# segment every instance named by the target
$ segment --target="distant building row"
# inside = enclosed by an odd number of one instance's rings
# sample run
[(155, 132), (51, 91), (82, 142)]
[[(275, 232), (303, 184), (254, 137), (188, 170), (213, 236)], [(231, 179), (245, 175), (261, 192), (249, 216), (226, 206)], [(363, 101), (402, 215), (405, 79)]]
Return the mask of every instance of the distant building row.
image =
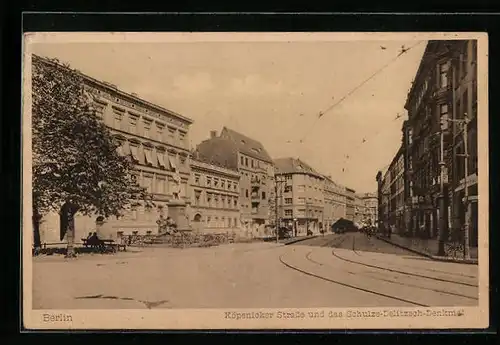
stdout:
[[(225, 127), (219, 133), (212, 131), (209, 139), (202, 142), (192, 151), (189, 147), (189, 130), (193, 120), (141, 99), (137, 95), (125, 93), (113, 85), (82, 74), (85, 89), (93, 98), (97, 116), (107, 125), (120, 145), (118, 149), (120, 154), (130, 155), (136, 165), (135, 173), (137, 181), (153, 195), (155, 208), (140, 206), (133, 207), (120, 217), (107, 219), (106, 226), (101, 228), (101, 236), (114, 238), (121, 234), (155, 234), (158, 230), (157, 219), (170, 216), (177, 223), (179, 230), (188, 230), (216, 232), (236, 231), (251, 236), (261, 236), (269, 233), (269, 228), (275, 225), (277, 213), (281, 225), (293, 225), (298, 236), (309, 229), (314, 232), (327, 228), (341, 217), (358, 222), (375, 222), (377, 213), (374, 195), (356, 195), (355, 191), (335, 183), (330, 177), (320, 174), (299, 159), (287, 158), (273, 160), (260, 142)], [(59, 233), (59, 217), (55, 213), (44, 216), (41, 225), (41, 240), (46, 243), (63, 241)], [(95, 231), (95, 217), (76, 216), (76, 238), (84, 237), (89, 231)], [(278, 190), (275, 180), (278, 175), (287, 179)], [(52, 63), (44, 58), (33, 56), (43, 62)]]
[(386, 172), (377, 174), (378, 188), (380, 225), (386, 228), (393, 224), (401, 235), (429, 238), (437, 238), (441, 228), (444, 239), (464, 242), (464, 235), (470, 238), (469, 246), (477, 246), (478, 209), (477, 204), (478, 199), (477, 178), (478, 169), (477, 126), (477, 40), (454, 40), (452, 41), (429, 41), (417, 72), (405, 106), (408, 112), (408, 120), (404, 122), (402, 130), (402, 143)]

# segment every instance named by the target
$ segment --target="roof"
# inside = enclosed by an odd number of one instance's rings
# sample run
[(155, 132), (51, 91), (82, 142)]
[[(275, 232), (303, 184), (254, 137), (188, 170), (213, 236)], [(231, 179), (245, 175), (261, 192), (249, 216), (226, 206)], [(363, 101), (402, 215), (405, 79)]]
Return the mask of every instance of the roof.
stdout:
[(226, 127), (223, 127), (221, 132), (220, 137), (229, 139), (236, 147), (240, 152), (247, 155), (252, 157), (269, 163), (273, 163), (272, 159), (262, 144), (258, 141), (248, 137), (240, 133)]
[(279, 158), (274, 160), (277, 175), (278, 174), (290, 174), (297, 173), (308, 174), (316, 176), (321, 178), (325, 178), (324, 176), (315, 170), (309, 165), (300, 159), (298, 158), (287, 157), (285, 158)]
[(230, 139), (219, 137), (215, 137), (203, 141), (199, 144), (197, 146), (195, 151), (197, 160), (219, 166), (234, 170), (237, 170), (238, 165), (237, 162), (237, 149)]
[(57, 62), (51, 58), (43, 57), (32, 53), (32, 58), (36, 60), (40, 60), (46, 64), (52, 64), (64, 69), (68, 69), (76, 71), (83, 79), (87, 81), (98, 85), (121, 96), (134, 100), (157, 111), (164, 113), (183, 121), (188, 124), (192, 124), (194, 121), (191, 119), (176, 112), (154, 103), (148, 101), (144, 99), (139, 97), (138, 95), (126, 92), (120, 89), (114, 85), (104, 81), (99, 80), (88, 75), (78, 70), (75, 70), (71, 67), (66, 66), (60, 62)]

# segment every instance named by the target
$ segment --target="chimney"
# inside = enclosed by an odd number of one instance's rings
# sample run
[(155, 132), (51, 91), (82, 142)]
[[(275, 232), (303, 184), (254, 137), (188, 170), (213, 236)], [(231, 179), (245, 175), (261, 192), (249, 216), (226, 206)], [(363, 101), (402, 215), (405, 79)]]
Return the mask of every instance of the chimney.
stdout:
[(211, 131), (210, 132), (210, 138), (214, 138), (217, 137), (217, 131), (213, 130)]

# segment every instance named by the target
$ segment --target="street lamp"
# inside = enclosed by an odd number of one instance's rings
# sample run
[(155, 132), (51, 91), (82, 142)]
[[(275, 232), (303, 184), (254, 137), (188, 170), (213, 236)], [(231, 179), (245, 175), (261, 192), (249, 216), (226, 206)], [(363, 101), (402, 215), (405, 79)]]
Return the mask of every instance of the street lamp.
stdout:
[(462, 201), (464, 205), (466, 214), (465, 213), (464, 228), (464, 249), (463, 254), (465, 259), (470, 259), (470, 249), (469, 226), (469, 208), (470, 204), (468, 186), (467, 180), (468, 176), (468, 156), (469, 158), (468, 149), (468, 125), (469, 121), (468, 114), (464, 113), (463, 119), (447, 119), (447, 121), (457, 123), (462, 126), (461, 131), (463, 136), (464, 152), (463, 154), (456, 154), (457, 157), (463, 157), (465, 162), (464, 163), (464, 197)]

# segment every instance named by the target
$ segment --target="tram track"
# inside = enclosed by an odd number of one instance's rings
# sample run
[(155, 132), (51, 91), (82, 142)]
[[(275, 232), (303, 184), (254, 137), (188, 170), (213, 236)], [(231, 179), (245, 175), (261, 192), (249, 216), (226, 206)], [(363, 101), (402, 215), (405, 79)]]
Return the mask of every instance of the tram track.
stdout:
[[(310, 270), (303, 269), (293, 265), (283, 259), (284, 253), (279, 258), (282, 264), (287, 267), (303, 274), (349, 288), (384, 297), (422, 307), (429, 307), (429, 306), (407, 298), (401, 298), (393, 295), (389, 295), (382, 292), (360, 286), (355, 284), (351, 284), (316, 273)], [(376, 280), (387, 283), (397, 285), (428, 291), (471, 300), (477, 300), (479, 298), (457, 292), (450, 291), (429, 287), (421, 286), (405, 282), (397, 281), (397, 278), (393, 279), (378, 277), (362, 272), (353, 272), (344, 268), (335, 268), (352, 276), (364, 276), (370, 279)], [(339, 255), (332, 249), (332, 255), (339, 260), (353, 264), (363, 266), (369, 268), (398, 274), (402, 275), (430, 280), (443, 282), (451, 284), (457, 284), (470, 287), (477, 287), (477, 285), (464, 282), (458, 282), (453, 280), (425, 275), (416, 273), (398, 270), (348, 259)], [(320, 247), (330, 247), (339, 248), (350, 236), (342, 235), (321, 245)], [(311, 256), (314, 250), (312, 250), (305, 254), (305, 259), (315, 265), (320, 266), (332, 266), (328, 264), (314, 260)], [(351, 251), (358, 256), (364, 256), (356, 250), (355, 238), (353, 237), (352, 247)], [(438, 272), (440, 270), (432, 270)]]
[(332, 255), (338, 259), (342, 260), (342, 261), (362, 266), (376, 269), (393, 273), (396, 273), (414, 277), (449, 283), (455, 284), (472, 287), (478, 287), (478, 285), (469, 283), (456, 281), (448, 279), (430, 276), (422, 274), (398, 270), (381, 266), (370, 264), (348, 259), (341, 256), (335, 253), (335, 250), (332, 250)]
[(286, 262), (283, 258), (284, 254), (279, 256), (280, 262), (286, 267), (306, 275), (325, 281), (352, 289), (375, 295), (397, 301), (402, 302), (416, 306), (423, 307), (430, 307), (430, 306), (406, 299), (401, 298), (378, 292), (370, 289), (366, 289), (362, 287), (349, 284), (344, 282), (320, 275), (314, 273), (310, 271), (302, 269), (291, 264)]
[[(341, 271), (352, 275), (364, 276), (370, 279), (387, 282), (392, 284), (424, 290), (440, 293), (452, 296), (464, 298), (472, 300), (478, 300), (478, 298), (463, 294), (434, 288), (425, 287), (413, 284), (400, 282), (396, 280), (388, 279), (380, 277), (376, 277), (360, 272), (352, 272), (345, 269), (341, 269)], [(322, 266), (330, 266), (330, 265), (319, 262), (311, 258), (312, 250), (305, 255), (305, 257), (307, 260), (317, 265)]]

